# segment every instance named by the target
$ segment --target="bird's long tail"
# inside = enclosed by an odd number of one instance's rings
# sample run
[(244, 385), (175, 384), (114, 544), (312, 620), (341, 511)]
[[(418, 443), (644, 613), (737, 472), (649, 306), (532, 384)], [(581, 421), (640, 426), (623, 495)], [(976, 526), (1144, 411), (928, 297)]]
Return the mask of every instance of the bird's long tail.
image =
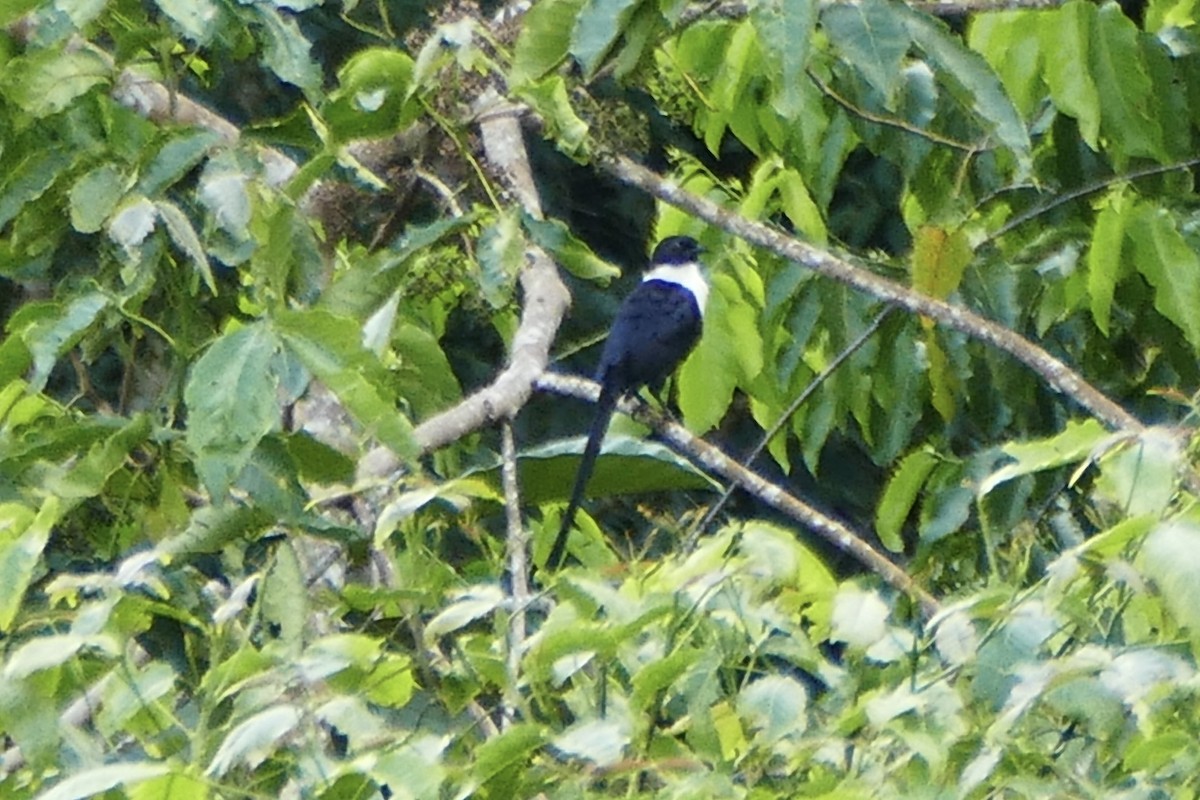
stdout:
[(596, 414), (591, 428), (577, 473), (573, 489), (553, 548), (546, 562), (546, 566), (555, 569), (560, 567), (564, 558), (566, 545), (575, 514), (583, 500), (588, 482), (618, 399), (618, 393), (605, 387), (602, 391), (598, 401)]

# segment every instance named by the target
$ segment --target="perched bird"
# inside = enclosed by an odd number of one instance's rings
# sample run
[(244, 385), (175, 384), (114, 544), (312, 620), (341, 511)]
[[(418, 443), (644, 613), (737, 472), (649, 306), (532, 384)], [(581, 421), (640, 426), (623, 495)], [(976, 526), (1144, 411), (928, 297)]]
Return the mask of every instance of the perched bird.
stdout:
[(657, 391), (693, 348), (699, 339), (709, 288), (698, 259), (703, 250), (695, 239), (685, 236), (671, 236), (659, 243), (653, 253), (649, 267), (638, 287), (622, 302), (602, 352), (595, 378), (602, 386), (595, 414), (567, 508), (547, 566), (560, 567), (575, 513), (585, 494), (587, 484), (618, 399), (645, 386)]

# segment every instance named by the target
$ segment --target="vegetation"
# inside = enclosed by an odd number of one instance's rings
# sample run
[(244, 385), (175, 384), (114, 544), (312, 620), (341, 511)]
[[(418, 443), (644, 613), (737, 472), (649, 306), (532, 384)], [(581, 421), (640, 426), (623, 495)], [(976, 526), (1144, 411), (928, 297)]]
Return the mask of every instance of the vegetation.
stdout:
[[(0, 5), (0, 691), (0, 795), (7, 798), (353, 798), (1190, 797), (1200, 793), (1200, 484), (1191, 427), (1200, 370), (1200, 219), (1194, 193), (1200, 125), (1200, 45), (1192, 0), (987, 2), (538, 0), (528, 10), (454, 2), (18, 0)], [(675, 379), (666, 403), (632, 400), (610, 434), (563, 570), (544, 568), (585, 432), (595, 345), (654, 240), (686, 232), (706, 245), (714, 284), (702, 341)]]

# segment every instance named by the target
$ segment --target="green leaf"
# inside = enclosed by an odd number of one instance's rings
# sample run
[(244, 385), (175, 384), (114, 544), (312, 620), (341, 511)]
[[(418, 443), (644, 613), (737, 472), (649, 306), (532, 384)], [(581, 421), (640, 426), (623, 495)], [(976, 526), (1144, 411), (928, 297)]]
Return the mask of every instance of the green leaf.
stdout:
[(586, 159), (588, 126), (577, 114), (572, 105), (566, 83), (561, 76), (555, 75), (538, 82), (522, 86), (516, 94), (530, 104), (544, 123), (546, 136), (553, 140), (558, 149), (573, 160), (582, 163)]
[[(879, 0), (865, 0), (859, 3), (838, 3), (827, 6), (821, 13), (821, 26), (829, 37), (831, 45), (842, 53), (844, 63), (851, 66), (862, 74), (864, 80), (880, 94), (886, 108), (894, 109), (902, 75), (901, 64), (910, 47), (910, 37), (902, 17), (895, 12), (893, 5)], [(793, 40), (784, 46), (795, 47), (797, 41)]]
[(968, 42), (969, 46), (983, 55), (1001, 79), (1006, 91), (1022, 114), (1031, 117), (1038, 111), (1038, 105), (1044, 98), (1041, 31), (1046, 27), (1045, 17), (1036, 12), (1014, 10), (978, 15), (972, 18)]
[(213, 497), (222, 497), (244, 467), (261, 439), (279, 426), (281, 412), (276, 392), (278, 378), (271, 366), (280, 345), (270, 328), (260, 323), (239, 328), (217, 339), (192, 368), (183, 394), (189, 417), (186, 439), (197, 458), (197, 469)]
[(1086, 260), (1088, 272), (1088, 294), (1091, 314), (1097, 327), (1104, 335), (1108, 337), (1111, 308), (1116, 286), (1122, 274), (1122, 250), (1125, 239), (1127, 222), (1132, 203), (1123, 201), (1123, 193), (1117, 192), (1106, 199), (1096, 218)]
[(505, 596), (498, 585), (478, 585), (465, 590), (458, 595), (451, 604), (438, 613), (425, 627), (424, 631), (427, 641), (435, 641), (437, 638), (456, 631), (480, 618), (491, 614), (505, 602)]
[(901, 530), (912, 509), (927, 478), (937, 462), (936, 454), (921, 448), (904, 457), (894, 471), (885, 486), (876, 511), (875, 527), (881, 541), (891, 552), (903, 553), (904, 547)]
[(817, 3), (813, 0), (756, 0), (750, 7), (750, 20), (758, 34), (764, 53), (764, 64), (769, 73), (774, 89), (771, 101), (773, 107), (783, 118), (794, 119), (801, 113), (803, 106), (802, 88), (808, 79), (805, 73), (809, 58), (810, 46), (817, 20)]
[(155, 0), (156, 4), (179, 31), (187, 38), (200, 45), (208, 44), (217, 29), (217, 25), (220, 21), (220, 8), (211, 0)]
[(413, 458), (418, 454), (411, 423), (397, 408), (396, 399), (390, 390), (390, 376), (376, 357), (361, 344), (361, 324), (320, 310), (281, 312), (273, 322), (290, 351), (340, 399), (350, 413), (367, 432), (402, 458)]
[(173, 769), (169, 764), (161, 762), (121, 762), (82, 770), (61, 781), (50, 790), (38, 796), (38, 800), (80, 800), (118, 788), (131, 789), (142, 782), (165, 775)]
[(461, 388), (450, 363), (436, 338), (426, 330), (409, 323), (404, 323), (397, 326), (390, 340), (401, 362), (396, 372), (399, 381), (400, 391), (405, 396), (416, 419), (424, 419), (445, 408), (461, 397)]
[(305, 577), (298, 558), (290, 542), (285, 540), (275, 547), (270, 567), (262, 579), (259, 587), (262, 618), (278, 631), (277, 638), (292, 652), (298, 652), (303, 642), (303, 635), (309, 611), (308, 595)]
[(262, 23), (266, 41), (263, 57), (264, 64), (281, 80), (299, 87), (307, 96), (314, 97), (319, 95), (322, 82), (321, 69), (310, 54), (311, 45), (300, 29), (296, 19), (290, 16), (285, 17), (276, 9), (264, 4), (256, 4), (251, 7), (257, 14)]
[(620, 275), (620, 269), (598, 257), (592, 251), (583, 241), (574, 236), (566, 225), (557, 219), (538, 220), (526, 215), (522, 215), (521, 221), (533, 242), (550, 253), (558, 264), (577, 277), (587, 280), (595, 280), (605, 284)]
[(1100, 95), (1091, 71), (1082, 65), (1090, 65), (1090, 48), (1091, 32), (1096, 14), (1096, 6), (1087, 0), (1072, 0), (1054, 11), (1042, 12), (1044, 21), (1039, 27), (1045, 61), (1044, 78), (1054, 104), (1064, 113), (1076, 118), (1082, 138), (1093, 151), (1100, 151), (1099, 136), (1102, 114)]
[(1162, 516), (1168, 509), (1177, 491), (1178, 479), (1186, 465), (1181, 443), (1174, 431), (1157, 426), (1149, 428), (1108, 451), (1099, 461), (1100, 474), (1096, 484), (1097, 497), (1106, 499), (1123, 509), (1127, 516), (1155, 515)]
[[(475, 779), (481, 784), (493, 781), (509, 768), (524, 763), (530, 754), (544, 743), (544, 734), (540, 726), (532, 723), (519, 723), (510, 727), (498, 736), (494, 736), (475, 748), (473, 771)], [(502, 787), (495, 792), (488, 792), (489, 796), (515, 796), (510, 792), (505, 792)]]
[(1098, 90), (1102, 130), (1110, 149), (1118, 158), (1118, 168), (1131, 157), (1143, 156), (1162, 161), (1169, 160), (1164, 148), (1162, 128), (1158, 120), (1159, 111), (1158, 95), (1151, 81), (1141, 48), (1138, 29), (1115, 2), (1102, 4), (1094, 17), (1091, 29), (1090, 68)]
[(419, 110), (419, 104), (411, 98), (414, 63), (411, 57), (402, 51), (388, 48), (376, 47), (362, 50), (354, 54), (338, 72), (339, 87), (330, 96), (324, 117), (337, 139), (345, 140), (388, 135), (403, 129), (415, 116)]
[(641, 0), (584, 0), (574, 24), (570, 41), (570, 52), (581, 65), (585, 77), (591, 79), (622, 32), (625, 25)]
[(912, 284), (914, 289), (928, 296), (944, 300), (958, 290), (965, 270), (972, 257), (972, 250), (965, 234), (961, 229), (949, 230), (933, 225), (923, 225), (915, 231), (912, 255)]
[(0, 631), (9, 632), (50, 536), (50, 532), (62, 513), (62, 504), (52, 496), (46, 498), (37, 512), (25, 505), (12, 502), (0, 504)]
[(1110, 435), (1096, 419), (1069, 421), (1061, 433), (1051, 437), (1022, 443), (1010, 443), (1001, 448), (1003, 453), (1014, 461), (991, 473), (979, 484), (978, 493), (982, 498), (1002, 483), (1018, 477), (1082, 461)]
[(47, 48), (33, 51), (28, 55), (13, 59), (5, 65), (0, 86), (9, 99), (34, 117), (44, 117), (64, 110), (74, 100), (94, 87), (110, 80), (112, 67), (102, 56), (90, 49)]
[(485, 298), (493, 308), (501, 308), (511, 302), (517, 277), (524, 264), (525, 241), (518, 214), (508, 213), (499, 217), (496, 222), (484, 229), (478, 238), (477, 256), (482, 272), (480, 287)]
[(1181, 626), (1188, 629), (1193, 638), (1200, 637), (1200, 527), (1190, 521), (1178, 520), (1162, 524), (1148, 535), (1140, 553), (1140, 561), (1147, 577), (1154, 581), (1162, 600)]
[(178, 206), (168, 201), (160, 200), (154, 203), (158, 214), (163, 221), (171, 239), (190, 260), (195, 270), (213, 295), (217, 295), (217, 287), (208, 258), (200, 239), (187, 216)]
[(146, 196), (151, 197), (179, 181), (201, 161), (222, 139), (217, 132), (206, 130), (191, 130), (181, 132), (163, 144), (141, 173), (137, 186), (137, 191)]
[(111, 477), (126, 465), (131, 452), (149, 438), (152, 428), (150, 416), (144, 414), (135, 417), (118, 430), (90, 447), (84, 456), (72, 459), (58, 472), (49, 472), (44, 479), (46, 487), (61, 499), (75, 501), (100, 495)]
[(799, 736), (806, 730), (808, 695), (804, 685), (791, 676), (777, 675), (767, 675), (745, 687), (739, 694), (737, 702), (738, 713), (748, 722), (747, 728), (758, 729), (769, 744), (789, 736)]
[(698, 432), (704, 432), (716, 426), (723, 417), (732, 400), (734, 390), (741, 381), (750, 381), (761, 371), (763, 364), (762, 339), (757, 327), (757, 311), (743, 298), (741, 290), (730, 275), (717, 275), (712, 282), (712, 291), (705, 314), (704, 331), (696, 349), (682, 366), (678, 379), (680, 408), (691, 427)]
[(97, 291), (76, 298), (58, 315), (31, 325), (23, 334), (23, 338), (33, 358), (33, 372), (29, 378), (30, 391), (41, 391), (45, 386), (50, 373), (58, 359), (79, 343), (83, 336), (93, 325), (102, 312), (110, 306), (110, 300)]
[(981, 56), (968, 49), (937, 20), (901, 5), (890, 7), (903, 17), (910, 35), (936, 68), (939, 82), (944, 83), (961, 104), (976, 114), (1000, 143), (1011, 150), (1023, 173), (1031, 168), (1031, 142), (1023, 120), (995, 74)]
[(1133, 264), (1154, 290), (1154, 307), (1181, 330), (1192, 347), (1200, 351), (1200, 315), (1195, 314), (1200, 305), (1200, 256), (1178, 230), (1172, 217), (1165, 209), (1144, 203), (1126, 230), (1133, 246)]
[(65, 150), (49, 147), (35, 150), (9, 170), (0, 180), (0, 228), (7, 226), (17, 215), (25, 205), (41, 196), (55, 181), (62, 172), (72, 162), (72, 155)]
[(105, 221), (115, 208), (126, 188), (126, 179), (122, 172), (113, 165), (105, 164), (90, 171), (77, 180), (69, 192), (70, 211), (73, 228), (82, 233), (95, 233), (101, 229)]
[(566, 56), (578, 18), (586, 0), (542, 0), (533, 5), (524, 16), (514, 52), (512, 68), (509, 77), (509, 86), (519, 90), (527, 82), (538, 80), (560, 64)]
[(558, 750), (577, 759), (585, 759), (600, 767), (612, 766), (618, 762), (631, 742), (632, 732), (629, 719), (623, 715), (619, 718), (614, 715), (607, 718), (585, 719), (574, 724), (553, 739), (552, 744)]
[(242, 722), (225, 737), (205, 772), (208, 776), (221, 777), (241, 763), (253, 770), (282, 745), (281, 740), (303, 720), (303, 709), (289, 704), (282, 704), (265, 710)]

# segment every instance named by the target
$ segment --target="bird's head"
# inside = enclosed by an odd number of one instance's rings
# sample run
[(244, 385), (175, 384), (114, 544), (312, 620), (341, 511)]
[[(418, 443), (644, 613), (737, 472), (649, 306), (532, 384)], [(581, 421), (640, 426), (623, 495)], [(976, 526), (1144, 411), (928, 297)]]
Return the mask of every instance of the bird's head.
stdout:
[(664, 239), (656, 246), (651, 259), (651, 265), (677, 265), (697, 262), (704, 249), (695, 239), (689, 236), (671, 236)]

